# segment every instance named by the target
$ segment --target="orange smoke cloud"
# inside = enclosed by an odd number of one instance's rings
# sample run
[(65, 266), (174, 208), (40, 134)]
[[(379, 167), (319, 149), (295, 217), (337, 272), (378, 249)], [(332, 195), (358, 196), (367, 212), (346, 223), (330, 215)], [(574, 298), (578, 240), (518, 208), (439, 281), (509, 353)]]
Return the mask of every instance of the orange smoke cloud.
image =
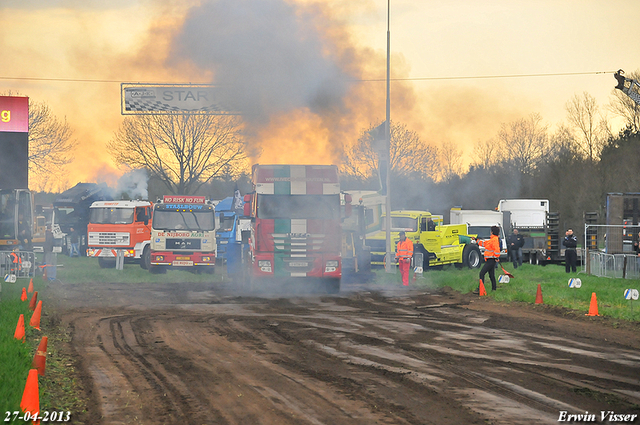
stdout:
[(331, 145), (331, 134), (317, 115), (313, 114), (308, 110), (298, 110), (276, 117), (255, 136), (260, 142), (261, 149), (254, 158), (256, 163), (306, 164), (310, 163), (319, 164), (331, 164), (335, 162)]
[[(56, 116), (67, 119), (78, 143), (73, 163), (59, 173), (64, 175), (64, 186), (69, 187), (79, 182), (97, 182), (127, 172), (116, 165), (105, 147), (124, 120), (120, 112), (120, 82), (179, 83), (188, 82), (226, 84), (233, 99), (252, 110), (246, 116), (249, 144), (254, 162), (304, 163), (340, 163), (344, 147), (353, 144), (363, 131), (385, 120), (385, 82), (386, 68), (385, 45), (373, 50), (360, 38), (348, 18), (374, 14), (371, 1), (346, 2), (306, 0), (258, 1), (253, 0), (179, 1), (138, 2), (122, 8), (96, 6), (99, 2), (88, 2), (86, 7), (70, 8), (47, 6), (18, 9), (0, 15), (0, 26), (7, 35), (0, 38), (0, 49), (9, 60), (0, 62), (0, 75), (66, 78), (72, 81), (8, 81), (6, 88), (48, 103)], [(391, 119), (417, 131), (427, 142), (438, 144), (445, 140), (469, 144), (494, 135), (487, 122), (506, 122), (522, 107), (483, 93), (434, 88), (424, 85), (417, 91), (414, 82), (395, 80), (391, 87)], [(410, 67), (403, 57), (392, 52), (392, 79), (410, 76)], [(225, 40), (223, 29), (231, 32)]]

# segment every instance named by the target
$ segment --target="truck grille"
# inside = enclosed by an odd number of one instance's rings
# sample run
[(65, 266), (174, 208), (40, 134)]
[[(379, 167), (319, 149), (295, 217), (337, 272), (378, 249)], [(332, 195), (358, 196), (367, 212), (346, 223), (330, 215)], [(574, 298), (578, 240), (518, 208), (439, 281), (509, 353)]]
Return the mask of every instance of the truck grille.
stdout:
[(166, 249), (172, 250), (176, 249), (177, 250), (201, 250), (201, 239), (189, 239), (175, 238), (173, 239), (166, 239)]
[(327, 248), (326, 246), (325, 235), (321, 234), (316, 235), (300, 234), (273, 234), (274, 252), (281, 253), (296, 253), (301, 254), (311, 252), (318, 252)]
[(129, 246), (130, 242), (130, 236), (128, 233), (108, 232), (90, 232), (88, 239), (88, 244), (91, 246)]

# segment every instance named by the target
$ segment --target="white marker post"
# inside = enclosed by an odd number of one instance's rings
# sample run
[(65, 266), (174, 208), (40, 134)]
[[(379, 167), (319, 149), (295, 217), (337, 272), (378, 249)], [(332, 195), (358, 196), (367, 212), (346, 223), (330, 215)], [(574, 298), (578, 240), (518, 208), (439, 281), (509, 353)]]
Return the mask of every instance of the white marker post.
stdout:
[(631, 307), (630, 309), (632, 314), (633, 310), (633, 302), (631, 301), (635, 301), (638, 300), (639, 296), (640, 295), (638, 290), (636, 289), (625, 289), (624, 295), (625, 299), (629, 300), (630, 302)]
[[(568, 282), (569, 288), (575, 289), (579, 289), (581, 286), (581, 279), (579, 278), (570, 278)], [(574, 292), (574, 301), (576, 301), (577, 297), (577, 293)]]
[(422, 277), (423, 273), (423, 253), (414, 253), (413, 259), (414, 263), (414, 278), (416, 274), (418, 277)]

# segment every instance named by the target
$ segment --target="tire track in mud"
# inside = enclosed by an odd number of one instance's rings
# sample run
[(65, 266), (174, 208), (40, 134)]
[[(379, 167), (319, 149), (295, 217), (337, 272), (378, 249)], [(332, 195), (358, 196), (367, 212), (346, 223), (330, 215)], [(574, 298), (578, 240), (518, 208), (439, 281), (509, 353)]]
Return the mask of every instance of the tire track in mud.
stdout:
[[(427, 293), (388, 298), (379, 294), (362, 292), (338, 297), (256, 298), (211, 296), (208, 302), (167, 306), (162, 310), (130, 311), (126, 316), (105, 310), (79, 315), (73, 322), (80, 354), (88, 357), (82, 364), (90, 371), (103, 417), (98, 423), (291, 424), (436, 424), (481, 423), (508, 424), (557, 423), (559, 409), (575, 413), (604, 410), (633, 413), (640, 403), (639, 354), (625, 346), (610, 346), (577, 336), (568, 337), (524, 321), (465, 309), (465, 302)], [(194, 298), (184, 296), (180, 302)]]
[[(495, 415), (485, 409), (479, 409), (472, 404), (468, 404), (470, 408), (492, 416), (500, 417), (504, 420), (504, 411), (519, 411), (514, 418), (508, 419), (504, 423), (518, 423), (518, 417), (528, 417), (521, 423), (526, 423), (532, 419), (532, 412), (524, 415), (526, 409), (522, 407), (516, 410), (512, 404), (522, 402), (530, 408), (541, 410), (549, 414), (540, 414), (538, 419), (553, 422), (557, 421), (557, 414), (558, 410), (583, 411), (571, 404), (561, 401), (567, 397), (582, 406), (593, 401), (570, 394), (582, 382), (578, 380), (602, 375), (609, 386), (600, 386), (598, 390), (606, 394), (616, 393), (618, 397), (610, 397), (611, 400), (617, 398), (618, 407), (629, 409), (637, 408), (634, 404), (640, 401), (638, 397), (638, 368), (626, 370), (626, 377), (615, 374), (603, 374), (594, 369), (556, 364), (529, 359), (523, 362), (529, 365), (553, 371), (555, 376), (550, 378), (545, 374), (541, 374), (539, 370), (532, 370), (517, 366), (512, 368), (512, 362), (503, 360), (498, 357), (497, 361), (486, 355), (479, 355), (487, 361), (491, 361), (496, 365), (498, 370), (505, 369), (510, 373), (525, 373), (529, 375), (527, 381), (542, 381), (539, 376), (543, 376), (546, 382), (538, 382), (537, 387), (546, 390), (552, 396), (548, 396), (535, 389), (530, 389), (513, 382), (513, 378), (496, 376), (495, 371), (491, 370), (485, 370), (479, 374), (486, 366), (479, 362), (469, 371), (460, 368), (459, 365), (447, 366), (445, 362), (440, 362), (437, 367), (461, 378), (472, 384), (477, 389), (485, 391), (484, 398), (492, 399), (492, 406), (497, 404), (498, 408), (491, 409)], [(395, 367), (386, 365), (379, 362), (364, 361), (353, 354), (332, 350), (331, 354), (346, 361), (358, 363), (364, 366), (385, 370), (405, 376), (415, 373), (410, 366)], [(638, 358), (631, 351), (606, 352), (593, 356), (606, 359), (610, 362), (631, 365), (633, 360)], [(376, 315), (391, 319), (398, 319), (404, 320), (415, 317), (402, 311), (394, 317), (390, 313)], [(364, 349), (355, 341), (352, 346), (358, 347), (359, 355), (367, 351), (369, 355), (364, 357), (371, 358), (372, 351), (371, 347)], [(551, 347), (538, 341), (538, 344), (550, 350), (567, 351), (564, 347)], [(524, 341), (525, 333), (511, 332), (509, 338), (517, 337)], [(476, 347), (476, 351), (470, 351), (466, 357), (476, 356), (482, 351), (481, 347)], [(611, 389), (611, 385), (626, 385), (630, 386), (627, 390)], [(487, 395), (497, 394), (503, 397), (509, 397), (508, 403)], [(440, 353), (452, 349), (444, 344), (439, 349)], [(564, 391), (554, 390), (561, 380)], [(353, 331), (354, 339), (362, 339), (358, 331)], [(476, 332), (481, 332), (474, 326), (463, 325)], [(431, 324), (439, 322), (437, 320), (422, 318)], [(563, 341), (571, 345), (581, 345), (573, 341)], [(384, 345), (385, 337), (380, 337), (380, 345)], [(605, 409), (611, 407), (602, 402), (601, 407)], [(428, 352), (433, 347), (421, 346)], [(432, 354), (433, 359), (439, 357)], [(334, 347), (340, 346), (339, 341)], [(450, 378), (444, 375), (444, 380)], [(378, 354), (378, 358), (385, 356)], [(420, 375), (425, 372), (416, 372)], [(586, 382), (583, 386), (589, 386)], [(476, 402), (482, 401), (477, 398)], [(458, 355), (466, 353), (455, 353)]]

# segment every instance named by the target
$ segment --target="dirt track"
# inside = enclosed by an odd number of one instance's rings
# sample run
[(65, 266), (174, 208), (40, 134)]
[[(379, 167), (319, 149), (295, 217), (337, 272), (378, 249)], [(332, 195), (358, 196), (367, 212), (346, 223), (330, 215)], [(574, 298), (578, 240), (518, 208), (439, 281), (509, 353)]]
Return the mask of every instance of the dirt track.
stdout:
[(306, 295), (237, 296), (221, 285), (185, 284), (174, 286), (153, 284), (137, 285), (107, 284), (78, 286), (55, 282), (49, 290), (58, 302), (58, 314), (73, 330), (72, 350), (77, 356), (90, 401), (90, 424), (515, 424), (557, 423), (561, 410), (573, 414), (595, 413), (600, 423), (600, 410), (640, 414), (640, 345), (637, 325), (615, 330), (606, 320), (570, 316), (551, 308), (522, 305), (503, 306), (489, 300), (450, 292), (393, 288), (372, 290), (363, 285), (345, 285), (340, 296)]

